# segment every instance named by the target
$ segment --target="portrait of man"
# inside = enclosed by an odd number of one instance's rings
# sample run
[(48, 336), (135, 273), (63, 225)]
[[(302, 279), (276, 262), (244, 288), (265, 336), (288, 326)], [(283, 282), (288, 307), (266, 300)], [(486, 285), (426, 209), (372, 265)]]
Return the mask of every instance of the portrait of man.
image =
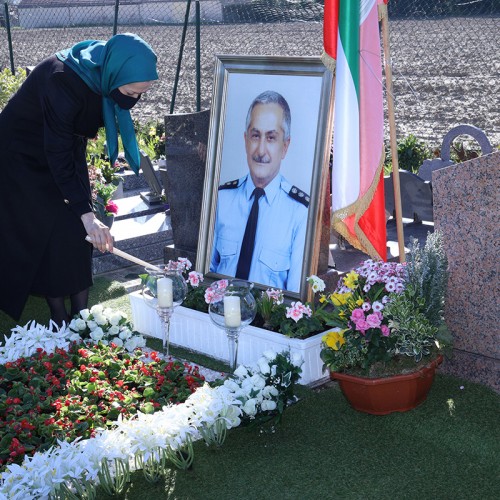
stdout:
[(249, 106), (243, 135), (248, 171), (243, 177), (226, 182), (219, 186), (214, 233), (214, 240), (209, 271), (247, 280), (293, 292), (299, 292), (302, 271), (309, 204), (310, 199), (308, 194), (288, 181), (280, 171), (281, 163), (287, 154), (291, 140), (291, 114), (289, 105), (283, 96), (276, 91), (268, 90), (258, 95)]

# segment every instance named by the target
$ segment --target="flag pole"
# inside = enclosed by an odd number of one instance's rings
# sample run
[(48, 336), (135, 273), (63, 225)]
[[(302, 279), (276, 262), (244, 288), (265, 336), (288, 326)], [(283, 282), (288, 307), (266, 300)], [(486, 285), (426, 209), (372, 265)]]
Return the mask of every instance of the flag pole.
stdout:
[(390, 140), (390, 145), (392, 157), (395, 215), (398, 241), (399, 255), (399, 260), (402, 264), (405, 260), (404, 233), (402, 219), (401, 193), (400, 186), (398, 152), (396, 133), (394, 104), (393, 99), (392, 71), (390, 53), (388, 15), (387, 6), (384, 2), (378, 5), (379, 18), (381, 22), (381, 27), (384, 55), (386, 86), (386, 90), (388, 109)]

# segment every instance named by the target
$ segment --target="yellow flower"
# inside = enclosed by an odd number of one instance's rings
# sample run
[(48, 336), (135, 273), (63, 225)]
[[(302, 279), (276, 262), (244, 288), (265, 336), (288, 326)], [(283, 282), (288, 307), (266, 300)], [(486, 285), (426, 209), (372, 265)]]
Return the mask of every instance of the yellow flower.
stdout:
[(152, 136), (156, 136), (156, 127), (152, 126), (153, 127), (150, 127), (149, 131), (149, 135)]
[(354, 271), (350, 271), (344, 278), (344, 283), (348, 288), (352, 289), (356, 288), (358, 281), (359, 274)]
[(339, 293), (333, 293), (329, 296), (331, 301), (334, 306), (340, 306), (346, 304), (348, 300), (352, 295), (351, 293), (343, 293), (345, 294)]
[(356, 305), (361, 306), (363, 305), (364, 301), (362, 298), (360, 298), (356, 301)]
[(339, 350), (341, 346), (345, 343), (344, 332), (347, 330), (342, 330), (333, 330), (327, 333), (322, 339), (326, 345), (334, 350)]
[(326, 300), (327, 300), (325, 295), (324, 294), (320, 296), (319, 302), (322, 303), (326, 302)]

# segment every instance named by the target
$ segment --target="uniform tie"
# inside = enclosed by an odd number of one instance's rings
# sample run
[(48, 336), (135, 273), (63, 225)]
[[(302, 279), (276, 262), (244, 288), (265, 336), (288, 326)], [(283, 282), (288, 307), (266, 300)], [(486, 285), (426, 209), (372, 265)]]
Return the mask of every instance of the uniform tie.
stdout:
[(254, 248), (257, 223), (259, 211), (259, 200), (261, 196), (265, 195), (264, 189), (256, 187), (252, 194), (254, 201), (248, 218), (242, 243), (235, 277), (246, 280), (248, 279)]

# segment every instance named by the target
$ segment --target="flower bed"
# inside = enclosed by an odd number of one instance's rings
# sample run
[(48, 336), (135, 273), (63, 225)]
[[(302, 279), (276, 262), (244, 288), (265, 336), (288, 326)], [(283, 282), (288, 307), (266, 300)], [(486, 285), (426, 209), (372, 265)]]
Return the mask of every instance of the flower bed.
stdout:
[[(180, 370), (172, 378), (174, 362), (161, 360), (152, 352), (145, 361), (140, 350), (131, 354), (107, 341), (111, 337), (119, 340), (120, 332), (129, 338), (126, 317), (95, 305), (90, 311), (83, 311), (83, 316), (71, 324), (82, 333), (88, 329), (102, 338), (96, 347), (74, 344), (75, 332), (68, 328), (52, 331), (35, 323), (14, 329), (5, 346), (0, 345), (0, 381), (5, 401), (0, 401), (0, 406), (9, 417), (1, 425), (8, 433), (2, 432), (0, 447), (7, 447), (11, 458), (18, 461), (25, 454), (21, 465), (10, 463), (0, 477), (0, 499), (21, 500), (28, 498), (95, 498), (97, 485), (109, 495), (121, 494), (129, 480), (130, 470), (141, 469), (147, 480), (155, 482), (173, 466), (186, 469), (193, 461), (192, 441), (202, 438), (209, 445), (222, 445), (228, 429), (247, 421), (262, 422), (279, 418), (293, 397), (293, 387), (300, 375), (302, 359), (292, 360), (289, 352), (278, 354), (269, 351), (252, 367), (239, 367), (236, 377), (213, 389), (206, 384), (189, 396), (185, 402), (172, 406), (173, 396), (185, 397), (199, 385), (196, 371), (182, 365), (185, 384), (172, 384)], [(57, 418), (49, 424), (23, 418), (33, 408), (35, 417), (41, 405), (54, 408)], [(46, 450), (24, 447), (21, 439), (29, 439), (37, 427), (48, 435), (38, 441)], [(89, 422), (80, 418), (84, 412), (89, 417), (101, 416), (90, 431)], [(119, 390), (115, 390), (107, 380), (113, 373)], [(135, 415), (127, 420), (120, 408)], [(114, 409), (118, 419), (111, 423), (109, 418)], [(113, 403), (99, 411), (102, 401)], [(79, 387), (86, 396), (80, 401), (78, 393)], [(80, 430), (69, 435), (65, 433), (68, 429)], [(86, 432), (92, 439), (80, 439)], [(157, 367), (167, 368), (161, 374)], [(94, 393), (97, 401), (89, 400)], [(75, 439), (70, 443), (63, 439)]]
[[(328, 379), (322, 369), (323, 363), (320, 357), (322, 332), (306, 339), (289, 338), (281, 334), (250, 325), (242, 330), (239, 337), (238, 358), (238, 363), (249, 364), (256, 362), (264, 351), (271, 350), (278, 352), (289, 349), (292, 356), (304, 358), (301, 377), (298, 383), (305, 384), (313, 384)], [(222, 360), (229, 360), (228, 342), (225, 332), (213, 324), (207, 314), (178, 306), (171, 319), (170, 334), (170, 343)], [(140, 291), (129, 294), (134, 326), (137, 331), (156, 338), (162, 338), (162, 326), (156, 311), (146, 305)]]

